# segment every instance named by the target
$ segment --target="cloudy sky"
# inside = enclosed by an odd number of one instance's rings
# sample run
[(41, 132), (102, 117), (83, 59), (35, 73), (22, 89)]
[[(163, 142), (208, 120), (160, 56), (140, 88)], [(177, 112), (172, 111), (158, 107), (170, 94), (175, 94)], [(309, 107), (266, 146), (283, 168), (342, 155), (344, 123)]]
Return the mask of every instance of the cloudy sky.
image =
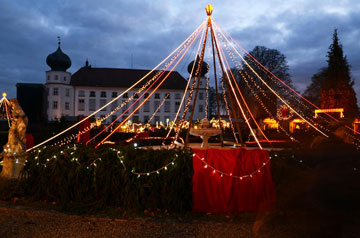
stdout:
[(73, 73), (83, 66), (87, 57), (92, 65), (98, 67), (107, 67), (130, 68), (133, 57), (133, 68), (150, 69), (154, 67), (184, 40), (206, 17), (204, 7), (210, 2), (214, 7), (213, 18), (249, 51), (257, 45), (277, 49), (287, 57), (293, 82), (298, 90), (303, 90), (310, 82), (311, 76), (326, 65), (326, 54), (331, 41), (334, 28), (338, 28), (338, 34), (349, 62), (352, 67), (351, 71), (356, 83), (355, 89), (359, 100), (360, 93), (360, 0), (290, 0), (286, 1), (270, 0), (215, 0), (211, 1), (177, 0), (51, 0), (0, 0), (0, 88), (12, 97), (16, 96), (16, 83), (45, 83), (45, 71), (49, 69), (45, 61), (48, 54), (54, 52), (57, 47), (57, 36), (61, 37), (62, 49), (72, 59), (72, 67), (68, 70)]

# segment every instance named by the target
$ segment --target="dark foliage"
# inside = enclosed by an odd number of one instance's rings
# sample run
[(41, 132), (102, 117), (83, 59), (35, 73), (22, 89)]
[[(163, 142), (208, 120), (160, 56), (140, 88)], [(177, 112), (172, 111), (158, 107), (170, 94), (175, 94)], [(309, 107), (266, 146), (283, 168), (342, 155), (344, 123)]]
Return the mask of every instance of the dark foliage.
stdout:
[[(46, 148), (29, 156), (28, 161), (25, 166), (21, 183), (25, 194), (37, 200), (43, 200), (52, 201), (63, 206), (65, 210), (71, 204), (81, 204), (81, 206), (88, 206), (94, 209), (99, 209), (108, 206), (122, 207), (127, 209), (142, 210), (150, 208), (179, 212), (191, 210), (192, 194), (192, 151), (184, 150), (143, 150), (134, 148), (130, 146), (120, 146), (114, 149), (104, 147), (96, 150), (89, 146), (77, 145), (63, 150), (57, 147)], [(140, 176), (135, 175), (130, 171), (141, 172), (149, 172), (160, 168), (173, 161), (174, 165), (167, 166), (168, 169), (153, 174)], [(118, 156), (116, 151), (124, 162), (123, 165)]]

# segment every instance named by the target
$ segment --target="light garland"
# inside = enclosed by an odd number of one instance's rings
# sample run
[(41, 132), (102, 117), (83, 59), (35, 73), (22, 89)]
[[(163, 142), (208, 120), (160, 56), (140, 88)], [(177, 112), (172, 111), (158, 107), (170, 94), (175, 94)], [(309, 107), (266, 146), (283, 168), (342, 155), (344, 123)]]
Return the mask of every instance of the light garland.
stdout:
[(263, 162), (261, 166), (257, 169), (250, 173), (245, 175), (235, 175), (231, 173), (224, 172), (220, 170), (217, 169), (205, 161), (205, 158), (200, 157), (200, 156), (195, 153), (193, 154), (193, 158), (197, 158), (198, 159), (204, 164), (203, 168), (211, 170), (213, 175), (218, 174), (219, 174), (221, 178), (224, 176), (233, 178), (237, 179), (242, 180), (246, 178), (253, 178), (256, 174), (261, 173), (261, 170), (270, 162), (271, 158), (270, 156), (269, 159), (269, 160), (265, 162)]

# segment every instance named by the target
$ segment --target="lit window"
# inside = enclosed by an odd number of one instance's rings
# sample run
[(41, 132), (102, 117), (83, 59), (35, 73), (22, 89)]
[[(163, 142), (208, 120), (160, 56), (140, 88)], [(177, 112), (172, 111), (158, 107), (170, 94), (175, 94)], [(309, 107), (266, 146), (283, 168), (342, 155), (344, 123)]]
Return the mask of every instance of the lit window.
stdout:
[(53, 107), (51, 108), (55, 109), (58, 109), (58, 101), (53, 101)]
[(84, 90), (80, 90), (78, 93), (78, 97), (85, 97), (85, 93)]
[(106, 97), (106, 91), (101, 91), (101, 93), (100, 97)]
[(96, 106), (96, 102), (95, 99), (89, 99), (89, 111), (95, 111)]
[(55, 96), (59, 95), (59, 88), (53, 88), (53, 95)]
[(69, 110), (70, 109), (69, 106), (70, 105), (69, 102), (65, 102), (65, 110)]
[(85, 109), (85, 100), (83, 99), (79, 99), (78, 102), (78, 111), (84, 111)]
[(96, 95), (95, 91), (90, 91), (90, 97), (96, 97)]

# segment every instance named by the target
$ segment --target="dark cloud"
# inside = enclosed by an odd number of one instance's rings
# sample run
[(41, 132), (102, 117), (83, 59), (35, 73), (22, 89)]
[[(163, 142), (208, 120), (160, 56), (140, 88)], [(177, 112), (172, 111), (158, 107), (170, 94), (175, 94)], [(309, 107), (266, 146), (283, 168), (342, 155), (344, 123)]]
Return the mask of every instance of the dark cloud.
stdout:
[[(21, 0), (17, 1), (4, 1), (0, 3), (0, 88), (15, 97), (15, 84), (21, 82), (44, 83), (44, 72), (49, 69), (45, 62), (47, 55), (57, 49), (57, 36), (62, 36), (62, 50), (71, 57), (73, 63), (70, 71), (75, 72), (88, 58), (91, 64), (98, 67), (131, 67), (131, 57), (135, 68), (152, 68), (181, 43), (205, 18), (204, 8), (207, 3), (187, 0), (183, 1), (148, 0), (98, 1), (93, 0), (87, 1), (60, 0), (54, 1), (39, 0), (35, 1)], [(307, 0), (299, 1), (242, 1), (236, 2), (228, 0), (222, 1), (214, 0), (214, 19), (221, 25), (241, 44), (249, 51), (258, 44), (279, 50), (287, 56), (293, 81), (298, 89), (303, 90), (309, 83), (312, 75), (326, 65), (326, 55), (334, 27), (338, 28), (340, 38), (352, 69), (353, 77), (360, 80), (360, 44), (358, 40), (360, 36), (360, 4), (355, 1), (327, 1), (327, 4)], [(356, 82), (356, 91), (360, 99), (360, 82)], [(185, 63), (178, 68), (186, 68)]]

